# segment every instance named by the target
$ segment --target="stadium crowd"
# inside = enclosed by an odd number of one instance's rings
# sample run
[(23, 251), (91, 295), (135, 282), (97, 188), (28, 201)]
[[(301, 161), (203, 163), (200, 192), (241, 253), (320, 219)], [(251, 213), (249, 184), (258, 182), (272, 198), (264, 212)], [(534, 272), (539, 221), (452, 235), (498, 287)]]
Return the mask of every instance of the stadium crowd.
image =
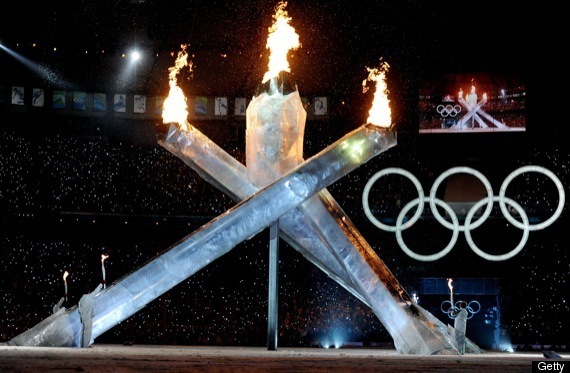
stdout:
[[(62, 272), (70, 271), (68, 296), (64, 306), (73, 307), (86, 287), (95, 287), (101, 280), (101, 253), (111, 255), (106, 262), (109, 285), (151, 259), (197, 227), (190, 224), (163, 224), (171, 217), (179, 217), (178, 222), (197, 216), (206, 223), (236, 203), (205, 182), (182, 162), (162, 147), (136, 144), (103, 136), (80, 136), (61, 133), (32, 135), (11, 126), (0, 126), (0, 150), (1, 270), (3, 274), (0, 289), (2, 311), (0, 337), (5, 342), (48, 317), (53, 306), (63, 294)], [(97, 341), (144, 343), (188, 344), (265, 345), (267, 325), (267, 234), (259, 234), (239, 245), (231, 252), (154, 301), (138, 313), (100, 336)], [(284, 243), (280, 259), (279, 337), (283, 345), (308, 345), (317, 341), (323, 345), (336, 334), (343, 340), (390, 342), (390, 337), (373, 312)], [(559, 330), (568, 330), (568, 305), (563, 296), (553, 305), (551, 293), (563, 294), (568, 287), (563, 274), (567, 269), (568, 255), (563, 242), (555, 235), (544, 237), (507, 268), (508, 273), (528, 273), (529, 281), (519, 288), (505, 285), (503, 326), (518, 342), (531, 344), (540, 341), (560, 343)], [(461, 272), (449, 272), (450, 260), (430, 266), (412, 261), (399, 250), (393, 237), (372, 227), (362, 211), (361, 199), (363, 186), (374, 173), (385, 167), (403, 167), (419, 175), (426, 193), (439, 171), (451, 163), (435, 159), (417, 159), (418, 154), (404, 146), (382, 154), (380, 163), (365, 165), (328, 188), (401, 283), (409, 283), (420, 276), (461, 276)], [(538, 160), (546, 167), (553, 169), (564, 182), (569, 181), (570, 159), (562, 150), (536, 148), (529, 159), (510, 160), (509, 168)], [(400, 182), (386, 185), (386, 190), (374, 200), (377, 213), (395, 216), (397, 209), (414, 198)], [(327, 132), (315, 124), (309, 124), (306, 131), (305, 158), (323, 149), (351, 128), (346, 127)], [(556, 201), (546, 200), (547, 179), (531, 192), (514, 190), (515, 198), (528, 209), (550, 214), (555, 208)], [(239, 160), (245, 163), (239, 140), (229, 138), (220, 130), (215, 141)], [(544, 245), (557, 252), (559, 262), (539, 257)], [(440, 242), (421, 232), (409, 243)], [(108, 216), (120, 218), (121, 223), (113, 226), (98, 225)], [(485, 268), (479, 268), (470, 275), (486, 276)], [(533, 303), (528, 307), (516, 306), (524, 299)], [(49, 232), (37, 228), (43, 224), (54, 229)]]

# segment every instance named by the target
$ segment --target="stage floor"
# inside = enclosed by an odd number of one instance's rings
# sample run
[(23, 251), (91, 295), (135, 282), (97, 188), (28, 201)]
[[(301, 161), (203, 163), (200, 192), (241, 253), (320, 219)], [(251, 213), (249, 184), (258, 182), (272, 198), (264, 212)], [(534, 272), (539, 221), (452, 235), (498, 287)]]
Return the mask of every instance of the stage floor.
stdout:
[(313, 348), (279, 348), (275, 351), (270, 351), (263, 347), (223, 347), (137, 345), (131, 346), (96, 344), (89, 348), (29, 347), (0, 346), (0, 372), (66, 372), (70, 371), (93, 372), (143, 372), (147, 371), (166, 372), (269, 372), (273, 371), (290, 372), (314, 372), (349, 371), (353, 373), (372, 372), (441, 372), (532, 372), (532, 361), (540, 360), (551, 362), (570, 360), (570, 353), (558, 353), (562, 360), (546, 359), (541, 352), (486, 352), (482, 354), (470, 354), (462, 356), (426, 356), (402, 355), (391, 349), (364, 348), (360, 347), (335, 349)]

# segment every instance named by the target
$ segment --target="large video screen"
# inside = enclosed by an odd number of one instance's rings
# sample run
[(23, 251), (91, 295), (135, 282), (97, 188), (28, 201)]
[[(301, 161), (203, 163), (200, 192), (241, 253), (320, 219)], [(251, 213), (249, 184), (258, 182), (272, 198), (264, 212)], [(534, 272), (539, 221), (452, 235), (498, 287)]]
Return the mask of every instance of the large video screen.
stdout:
[(447, 74), (423, 80), (420, 85), (419, 110), (419, 133), (470, 133), (491, 132), (526, 131), (526, 87), (521, 77), (507, 74), (475, 73), (463, 73), (461, 74)]

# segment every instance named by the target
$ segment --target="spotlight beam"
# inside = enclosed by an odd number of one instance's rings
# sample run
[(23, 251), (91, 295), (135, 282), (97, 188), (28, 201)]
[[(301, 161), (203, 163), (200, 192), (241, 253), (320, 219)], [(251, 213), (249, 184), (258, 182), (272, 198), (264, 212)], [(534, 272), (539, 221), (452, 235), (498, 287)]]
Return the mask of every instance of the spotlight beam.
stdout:
[(27, 58), (5, 46), (2, 44), (0, 44), (0, 48), (34, 73), (39, 76), (43, 79), (51, 83), (66, 87), (71, 87), (71, 84), (67, 82), (63, 79), (54, 71)]

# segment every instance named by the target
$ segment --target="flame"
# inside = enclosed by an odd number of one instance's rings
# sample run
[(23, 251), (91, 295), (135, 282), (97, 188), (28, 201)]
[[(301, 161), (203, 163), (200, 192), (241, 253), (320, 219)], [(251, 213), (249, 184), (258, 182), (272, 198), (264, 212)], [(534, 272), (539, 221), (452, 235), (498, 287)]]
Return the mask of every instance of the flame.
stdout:
[(460, 99), (463, 98), (463, 91), (464, 90), (460, 89), (458, 96)]
[(287, 1), (280, 1), (276, 8), (276, 12), (273, 17), (274, 21), (273, 25), (269, 29), (269, 35), (267, 41), (266, 48), (270, 50), (268, 69), (263, 78), (262, 84), (276, 76), (282, 71), (290, 72), (290, 68), (287, 59), (287, 54), (290, 49), (296, 49), (301, 46), (298, 35), (293, 27), (288, 23), (291, 19), (285, 9), (287, 5)]
[(109, 255), (102, 254), (101, 256), (101, 260), (102, 264), (108, 257), (109, 259)]
[(483, 95), (483, 100), (487, 101), (485, 100), (487, 100), (487, 95), (485, 92)]
[(376, 83), (375, 88), (374, 97), (371, 109), (369, 111), (369, 116), (366, 123), (368, 123), (387, 128), (391, 126), (391, 111), (389, 105), (387, 85), (385, 79), (385, 74), (389, 67), (388, 63), (382, 61), (379, 68), (366, 68), (369, 73), (368, 79), (363, 80), (362, 84), (364, 93), (368, 92), (367, 81), (373, 81)]
[(188, 112), (187, 108), (186, 99), (182, 90), (177, 83), (177, 76), (181, 69), (188, 66), (190, 72), (192, 72), (192, 63), (188, 61), (188, 55), (186, 51), (186, 45), (181, 45), (182, 50), (178, 52), (177, 58), (174, 66), (169, 68), (169, 80), (170, 90), (168, 95), (164, 102), (162, 115), (163, 119), (163, 123), (178, 123), (182, 130), (189, 130), (189, 124), (187, 121)]
[(448, 286), (451, 292), (453, 291), (452, 281), (453, 283), (453, 281), (450, 277), (448, 280)]
[(65, 283), (67, 276), (68, 278), (69, 272), (67, 271), (65, 271), (63, 275), (63, 280)]

